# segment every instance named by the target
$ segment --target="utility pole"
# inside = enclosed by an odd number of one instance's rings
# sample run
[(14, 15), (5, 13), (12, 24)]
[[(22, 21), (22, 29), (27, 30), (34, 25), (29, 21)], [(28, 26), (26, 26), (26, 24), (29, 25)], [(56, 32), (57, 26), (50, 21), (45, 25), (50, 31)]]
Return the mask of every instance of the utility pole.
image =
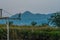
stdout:
[(7, 40), (9, 40), (9, 20), (7, 18), (6, 22), (7, 24)]
[(20, 19), (21, 15), (20, 13), (18, 16), (18, 18), (12, 18), (6, 17), (2, 17), (2, 9), (0, 9), (0, 19), (5, 19), (6, 20), (7, 32), (7, 40), (9, 40), (9, 19), (12, 20), (21, 20), (21, 17)]

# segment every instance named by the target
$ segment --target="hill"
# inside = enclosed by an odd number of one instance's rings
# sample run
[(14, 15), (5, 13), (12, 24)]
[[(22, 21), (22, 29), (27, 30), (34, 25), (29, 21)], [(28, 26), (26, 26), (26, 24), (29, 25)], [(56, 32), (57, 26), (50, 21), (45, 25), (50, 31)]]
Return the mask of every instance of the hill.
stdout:
[[(31, 25), (32, 20), (33, 21), (37, 22), (38, 25), (45, 23), (48, 23), (49, 20), (48, 20), (52, 14), (39, 14), (37, 13), (35, 14), (29, 11), (25, 11), (24, 13), (21, 13), (21, 20), (17, 21), (17, 20), (14, 21), (13, 19), (14, 23), (14, 24), (23, 25)], [(16, 14), (10, 17), (12, 18), (14, 18), (12, 17), (17, 18), (19, 14)]]

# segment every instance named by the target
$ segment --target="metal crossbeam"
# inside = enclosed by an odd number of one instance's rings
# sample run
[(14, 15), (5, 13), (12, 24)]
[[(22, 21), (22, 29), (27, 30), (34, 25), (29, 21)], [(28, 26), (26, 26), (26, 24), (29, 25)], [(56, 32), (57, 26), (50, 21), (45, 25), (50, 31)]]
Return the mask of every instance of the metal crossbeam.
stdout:
[(21, 18), (11, 18), (7, 17), (4, 17), (0, 18), (1, 19), (6, 19), (17, 20), (21, 20)]

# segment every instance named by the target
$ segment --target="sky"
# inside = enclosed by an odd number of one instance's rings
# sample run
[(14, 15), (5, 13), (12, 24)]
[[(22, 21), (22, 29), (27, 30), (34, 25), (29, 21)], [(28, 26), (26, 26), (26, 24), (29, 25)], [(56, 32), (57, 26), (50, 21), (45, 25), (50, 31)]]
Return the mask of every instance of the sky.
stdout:
[[(12, 15), (18, 13), (22, 12), (20, 13), (22, 13), (26, 11), (30, 11), (34, 13), (36, 13), (46, 14), (50, 13), (59, 12), (60, 10), (60, 0), (0, 0), (0, 9), (2, 9), (12, 14)], [(4, 12), (4, 14), (5, 14), (5, 13)]]

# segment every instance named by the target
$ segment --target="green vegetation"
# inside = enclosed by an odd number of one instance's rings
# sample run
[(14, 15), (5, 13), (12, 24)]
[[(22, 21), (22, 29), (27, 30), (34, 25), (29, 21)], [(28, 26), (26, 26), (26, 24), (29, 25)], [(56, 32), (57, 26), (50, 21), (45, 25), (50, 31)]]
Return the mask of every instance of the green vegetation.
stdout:
[[(9, 31), (10, 35), (9, 33), (10, 37), (9, 35), (10, 39), (11, 40), (60, 40), (60, 28), (56, 28), (45, 26), (47, 27), (42, 26), (42, 27), (33, 26), (35, 27), (31, 26), (18, 26), (10, 25), (10, 33)], [(3, 40), (7, 39), (7, 34), (6, 25), (0, 25), (0, 39)], [(3, 26), (3, 27), (2, 28), (2, 26)]]
[(32, 21), (31, 25), (34, 26), (38, 23), (33, 21)]
[(7, 30), (5, 29), (1, 29), (0, 27), (0, 40), (6, 40), (7, 38)]
[(56, 12), (58, 13), (54, 13), (51, 17), (50, 20), (51, 23), (59, 27), (60, 27), (60, 12)]

